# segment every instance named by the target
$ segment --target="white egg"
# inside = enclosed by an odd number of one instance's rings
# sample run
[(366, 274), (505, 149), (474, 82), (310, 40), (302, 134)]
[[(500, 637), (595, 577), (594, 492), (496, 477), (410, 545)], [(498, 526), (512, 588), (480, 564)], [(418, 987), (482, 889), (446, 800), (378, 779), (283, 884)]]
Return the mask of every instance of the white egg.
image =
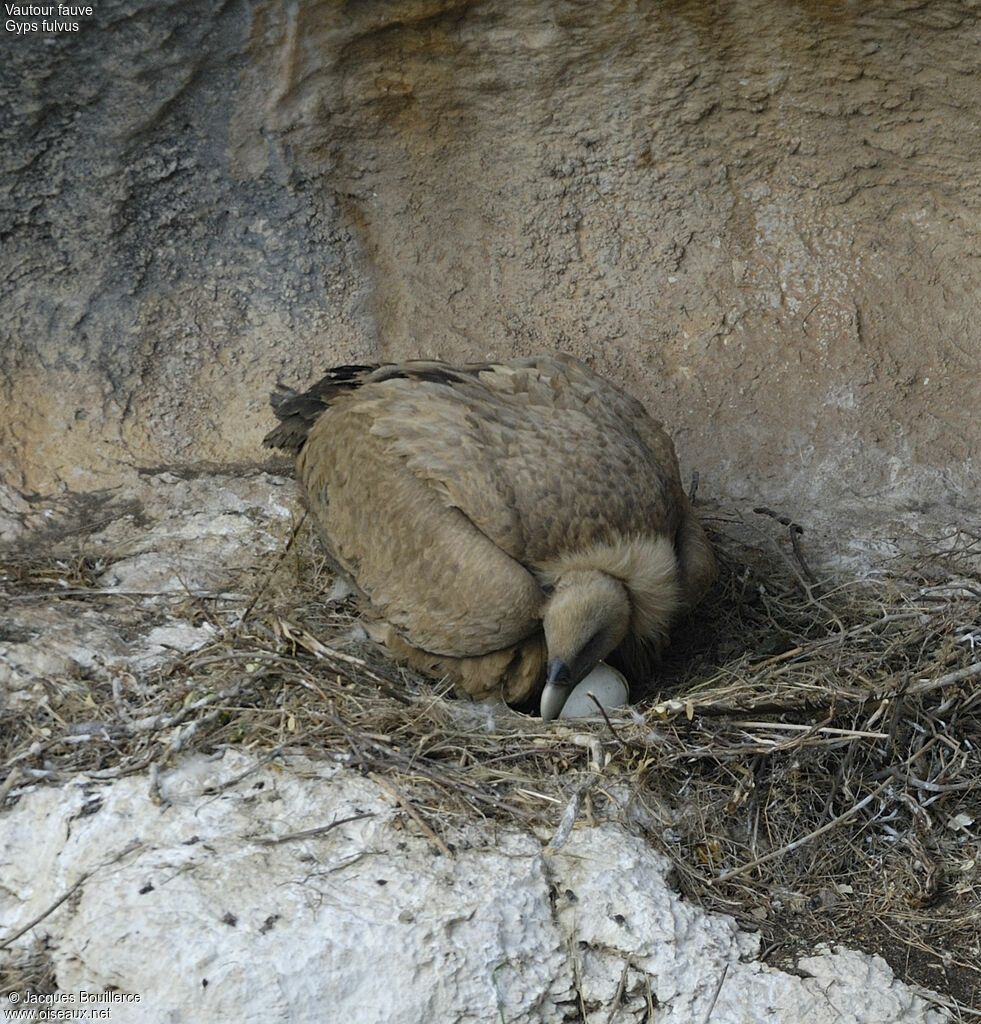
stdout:
[(603, 707), (608, 710), (626, 705), (629, 700), (629, 690), (625, 677), (618, 671), (601, 661), (572, 691), (557, 717), (564, 719), (592, 717), (600, 716), (600, 712), (590, 695), (590, 691)]

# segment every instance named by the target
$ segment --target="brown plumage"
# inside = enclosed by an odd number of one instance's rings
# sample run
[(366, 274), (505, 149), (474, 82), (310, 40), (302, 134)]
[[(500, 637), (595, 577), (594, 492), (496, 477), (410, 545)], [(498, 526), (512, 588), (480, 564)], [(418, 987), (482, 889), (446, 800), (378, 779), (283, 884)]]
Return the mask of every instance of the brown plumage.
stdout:
[(352, 582), (366, 604), (370, 633), (397, 657), (434, 676), (446, 675), (476, 698), (497, 694), (514, 705), (536, 700), (549, 679), (547, 717), (557, 712), (568, 690), (609, 654), (633, 680), (649, 670), (677, 613), (696, 604), (716, 574), (713, 553), (684, 493), (672, 441), (641, 405), (572, 357), (559, 354), (496, 364), (454, 366), (430, 361), (334, 368), (305, 395), (282, 389), (272, 397), (279, 423), (264, 443), (298, 452), (297, 471), (335, 566)]

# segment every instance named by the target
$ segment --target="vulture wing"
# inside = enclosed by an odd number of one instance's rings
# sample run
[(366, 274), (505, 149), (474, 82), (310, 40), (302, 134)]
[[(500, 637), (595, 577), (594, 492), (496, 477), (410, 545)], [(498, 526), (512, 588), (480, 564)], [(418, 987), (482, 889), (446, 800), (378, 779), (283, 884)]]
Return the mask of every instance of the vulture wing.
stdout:
[(450, 381), (418, 380), (409, 375), (366, 385), (357, 393), (357, 407), (371, 419), (371, 430), (417, 479), (426, 481), (444, 504), (459, 509), (488, 539), (525, 566), (536, 566), (567, 552), (628, 537), (674, 536), (678, 528), (681, 496), (677, 462), (670, 439), (640, 405), (570, 357), (550, 357), (453, 371)]
[(379, 396), (359, 394), (333, 403), (314, 424), (297, 460), (298, 472), (333, 558), (368, 598), (374, 611), (394, 626), (412, 645), (436, 654), (471, 658), (514, 645), (539, 630), (544, 593), (531, 573), (475, 526), (463, 511), (445, 501), (430, 482), (413, 471), (405, 457), (392, 450), (390, 441), (374, 432), (376, 416), (385, 406), (385, 388)]
[[(591, 547), (664, 536), (677, 545), (681, 579), (699, 585), (698, 573), (712, 577), (711, 553), (683, 492), (673, 444), (643, 406), (569, 356), (548, 356), (506, 363), (452, 367), (442, 363), (417, 361), (369, 368), (339, 367), (305, 395), (284, 394), (273, 401), (282, 423), (266, 442), (300, 448), (297, 469), (333, 557), (368, 598), (373, 608), (412, 644), (435, 654), (472, 658), (516, 644), (540, 631), (548, 563)], [(686, 548), (692, 565), (686, 573)]]

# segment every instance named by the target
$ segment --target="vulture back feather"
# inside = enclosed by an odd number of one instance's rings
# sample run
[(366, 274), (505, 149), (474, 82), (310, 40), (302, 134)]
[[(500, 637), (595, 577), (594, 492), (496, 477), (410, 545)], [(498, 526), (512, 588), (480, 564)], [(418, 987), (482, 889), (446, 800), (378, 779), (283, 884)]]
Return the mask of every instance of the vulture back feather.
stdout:
[(400, 658), (435, 676), (447, 675), (476, 698), (496, 694), (516, 705), (536, 700), (545, 685), (569, 688), (612, 652), (629, 675), (646, 672), (666, 641), (673, 618), (697, 602), (715, 576), (714, 554), (684, 492), (672, 441), (641, 404), (570, 356), (553, 355), (496, 364), (451, 365), (433, 361), (335, 368), (305, 394), (281, 388), (271, 399), (279, 423), (264, 443), (297, 452), (297, 471), (333, 562), (363, 597), (372, 634)]

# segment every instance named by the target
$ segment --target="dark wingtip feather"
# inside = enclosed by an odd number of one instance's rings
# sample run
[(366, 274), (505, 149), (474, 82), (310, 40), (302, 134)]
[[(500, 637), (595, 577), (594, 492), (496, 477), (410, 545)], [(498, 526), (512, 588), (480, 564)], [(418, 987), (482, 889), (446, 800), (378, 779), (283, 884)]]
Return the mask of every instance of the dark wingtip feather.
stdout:
[(324, 377), (306, 392), (301, 393), (280, 383), (270, 395), (270, 404), (275, 415), (282, 422), (264, 437), (263, 443), (266, 447), (277, 448), (296, 453), (302, 448), (314, 423), (338, 393), (358, 387), (376, 367), (371, 366), (350, 364), (329, 369)]

